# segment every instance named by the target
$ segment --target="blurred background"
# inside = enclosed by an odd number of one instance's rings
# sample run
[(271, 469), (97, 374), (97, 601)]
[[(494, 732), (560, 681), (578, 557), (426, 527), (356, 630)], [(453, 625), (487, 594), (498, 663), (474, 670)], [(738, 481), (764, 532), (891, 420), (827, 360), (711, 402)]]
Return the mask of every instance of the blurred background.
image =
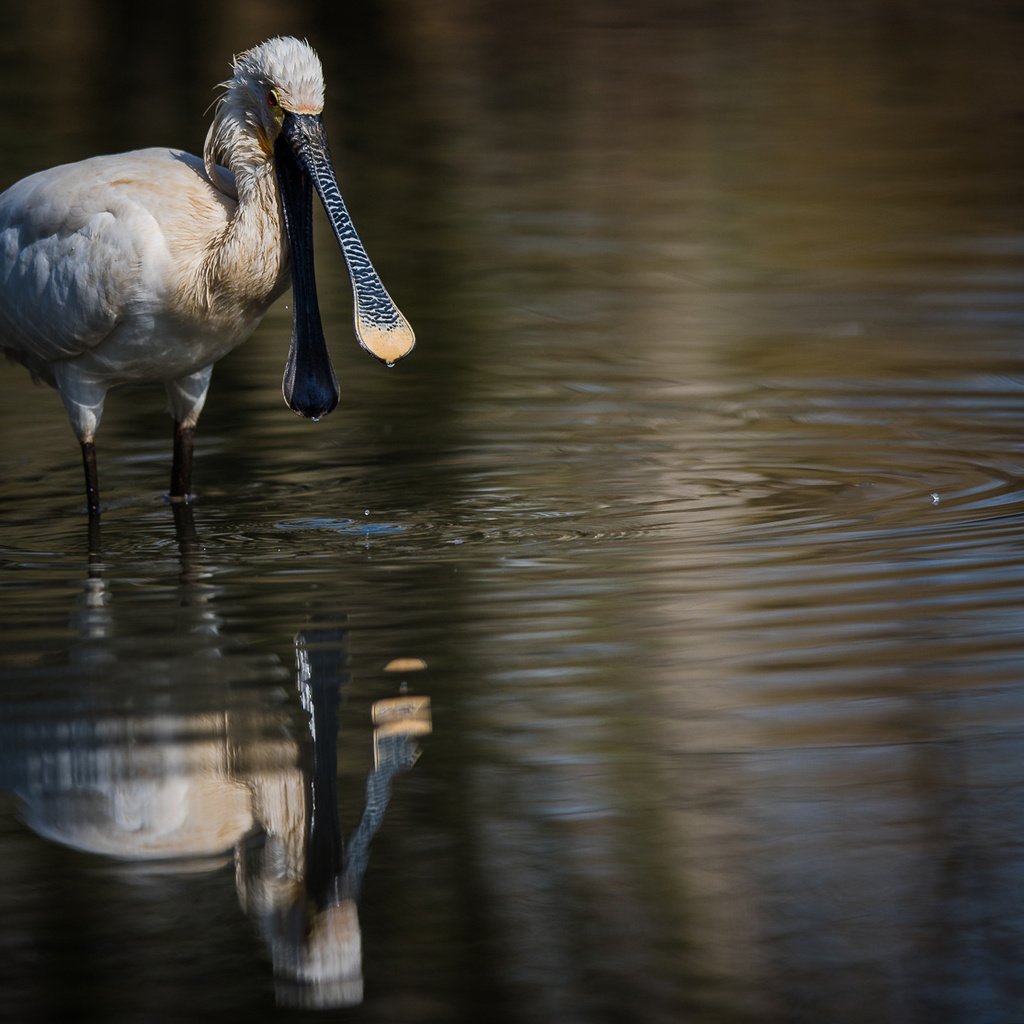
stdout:
[[(52, 164), (153, 144), (201, 152), (211, 105), (236, 53), (278, 32), (308, 38), (324, 61), (331, 150), (350, 212), (385, 284), (417, 331), (416, 352), (389, 371), (357, 350), (343, 262), (321, 218), (316, 253), (321, 307), (343, 394), (339, 409), (315, 426), (289, 414), (279, 395), (291, 319), (286, 295), (250, 341), (219, 363), (197, 437), (194, 506), (175, 516), (165, 502), (171, 427), (157, 389), (113, 394), (98, 441), (105, 510), (100, 544), (86, 532), (77, 448), (58, 399), (14, 366), (0, 367), (0, 1020), (310, 1019), (310, 1010), (360, 1021), (1019, 1022), (1024, 999), (1024, 742), (1024, 444), (1024, 193), (1024, 19), (1015, 3), (469, 2), (99, 4), (42, 2), (1, 5), (0, 76), (6, 111), (0, 187)], [(359, 914), (320, 932), (304, 917), (316, 797), (338, 809)], [(310, 966), (329, 938), (344, 986)], [(312, 708), (337, 704), (337, 725), (311, 731)]]

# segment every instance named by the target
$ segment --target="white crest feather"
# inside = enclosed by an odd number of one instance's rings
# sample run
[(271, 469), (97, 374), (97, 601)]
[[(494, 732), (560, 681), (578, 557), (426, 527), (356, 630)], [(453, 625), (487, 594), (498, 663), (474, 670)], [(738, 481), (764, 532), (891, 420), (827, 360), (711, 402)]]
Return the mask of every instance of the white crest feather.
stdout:
[(219, 167), (231, 167), (233, 155), (238, 155), (248, 162), (246, 150), (258, 145), (256, 134), (261, 127), (266, 135), (273, 129), (267, 106), (268, 92), (274, 91), (282, 108), (297, 113), (321, 113), (324, 103), (324, 79), (319, 57), (308, 43), (293, 37), (275, 37), (245, 51), (233, 59), (234, 76), (222, 84), (225, 92), (219, 97), (204, 147), (204, 161), (209, 178), (224, 192), (232, 194), (234, 190)]

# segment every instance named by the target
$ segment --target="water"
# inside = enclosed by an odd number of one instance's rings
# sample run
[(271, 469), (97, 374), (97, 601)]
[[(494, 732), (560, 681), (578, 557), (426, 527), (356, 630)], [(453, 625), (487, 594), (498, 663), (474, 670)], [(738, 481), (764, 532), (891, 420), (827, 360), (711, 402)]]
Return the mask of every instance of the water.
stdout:
[[(56, 398), (11, 368), (0, 374), (0, 752), (0, 979), (4, 1020), (310, 1019), (310, 1011), (367, 1021), (1019, 1021), (1024, 1013), (1024, 823), (1024, 485), (1020, 23), (1010, 9), (877, 5), (867, 11), (655, 4), (492, 7), (397, 4), (279, 24), (232, 3), (221, 21), (92, 25), (12, 13), (5, 77), (13, 144), (0, 155), (2, 179), (103, 148), (202, 141), (202, 111), (230, 53), (277, 30), (306, 31), (328, 64), (331, 139), (345, 197), (378, 271), (417, 331), (418, 350), (388, 373), (356, 349), (340, 257), (321, 230), (318, 272), (325, 324), (342, 387), (342, 406), (316, 426), (290, 415), (279, 396), (291, 314), (284, 299), (250, 342), (219, 365), (197, 440), (196, 503), (186, 511), (165, 504), (171, 433), (158, 391), (113, 395), (98, 446), (105, 511), (101, 537), (87, 535), (77, 451)], [(308, 923), (308, 900), (344, 858), (341, 909)], [(55, 52), (68, 75), (35, 74)]]

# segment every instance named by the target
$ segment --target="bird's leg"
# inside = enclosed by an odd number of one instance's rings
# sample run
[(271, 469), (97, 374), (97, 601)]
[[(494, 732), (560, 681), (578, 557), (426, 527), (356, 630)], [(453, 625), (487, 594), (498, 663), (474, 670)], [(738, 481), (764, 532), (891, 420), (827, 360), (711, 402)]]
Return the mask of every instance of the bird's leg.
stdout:
[(190, 497), (195, 427), (175, 421), (173, 455), (170, 489), (170, 497), (172, 501), (187, 501)]
[(192, 374), (166, 382), (165, 387), (168, 398), (168, 409), (174, 422), (174, 440), (172, 469), (170, 485), (170, 498), (172, 502), (184, 502), (190, 498), (195, 427), (204, 404), (212, 372), (212, 364)]
[(95, 446), (95, 442), (83, 440), (80, 444), (82, 453), (86, 487), (87, 507), (90, 517), (98, 517), (100, 510), (98, 477)]

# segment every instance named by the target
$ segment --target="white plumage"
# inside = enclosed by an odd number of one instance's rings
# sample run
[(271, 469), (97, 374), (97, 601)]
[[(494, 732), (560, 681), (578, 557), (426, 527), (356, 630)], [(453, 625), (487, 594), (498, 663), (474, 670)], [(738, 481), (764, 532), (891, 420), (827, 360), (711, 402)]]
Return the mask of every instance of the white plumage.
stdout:
[(321, 120), (325, 88), (319, 59), (307, 43), (277, 37), (238, 56), (207, 136), (203, 160), (174, 149), (150, 149), (89, 159), (32, 174), (0, 194), (0, 350), (59, 391), (83, 450), (89, 511), (99, 512), (94, 442), (109, 389), (137, 382), (162, 382), (176, 427), (171, 497), (186, 498), (190, 486), (192, 435), (206, 397), (213, 364), (251, 334), (273, 301), (288, 287), (290, 268), (295, 284), (293, 339), (285, 379), (285, 397), (295, 411), (314, 418), (331, 411), (338, 394), (322, 334), (312, 272), (310, 197), (314, 185), (324, 203), (353, 278), (356, 333), (365, 348), (389, 363), (407, 354), (414, 344), (413, 332), (382, 286), (354, 230), (335, 182)]

